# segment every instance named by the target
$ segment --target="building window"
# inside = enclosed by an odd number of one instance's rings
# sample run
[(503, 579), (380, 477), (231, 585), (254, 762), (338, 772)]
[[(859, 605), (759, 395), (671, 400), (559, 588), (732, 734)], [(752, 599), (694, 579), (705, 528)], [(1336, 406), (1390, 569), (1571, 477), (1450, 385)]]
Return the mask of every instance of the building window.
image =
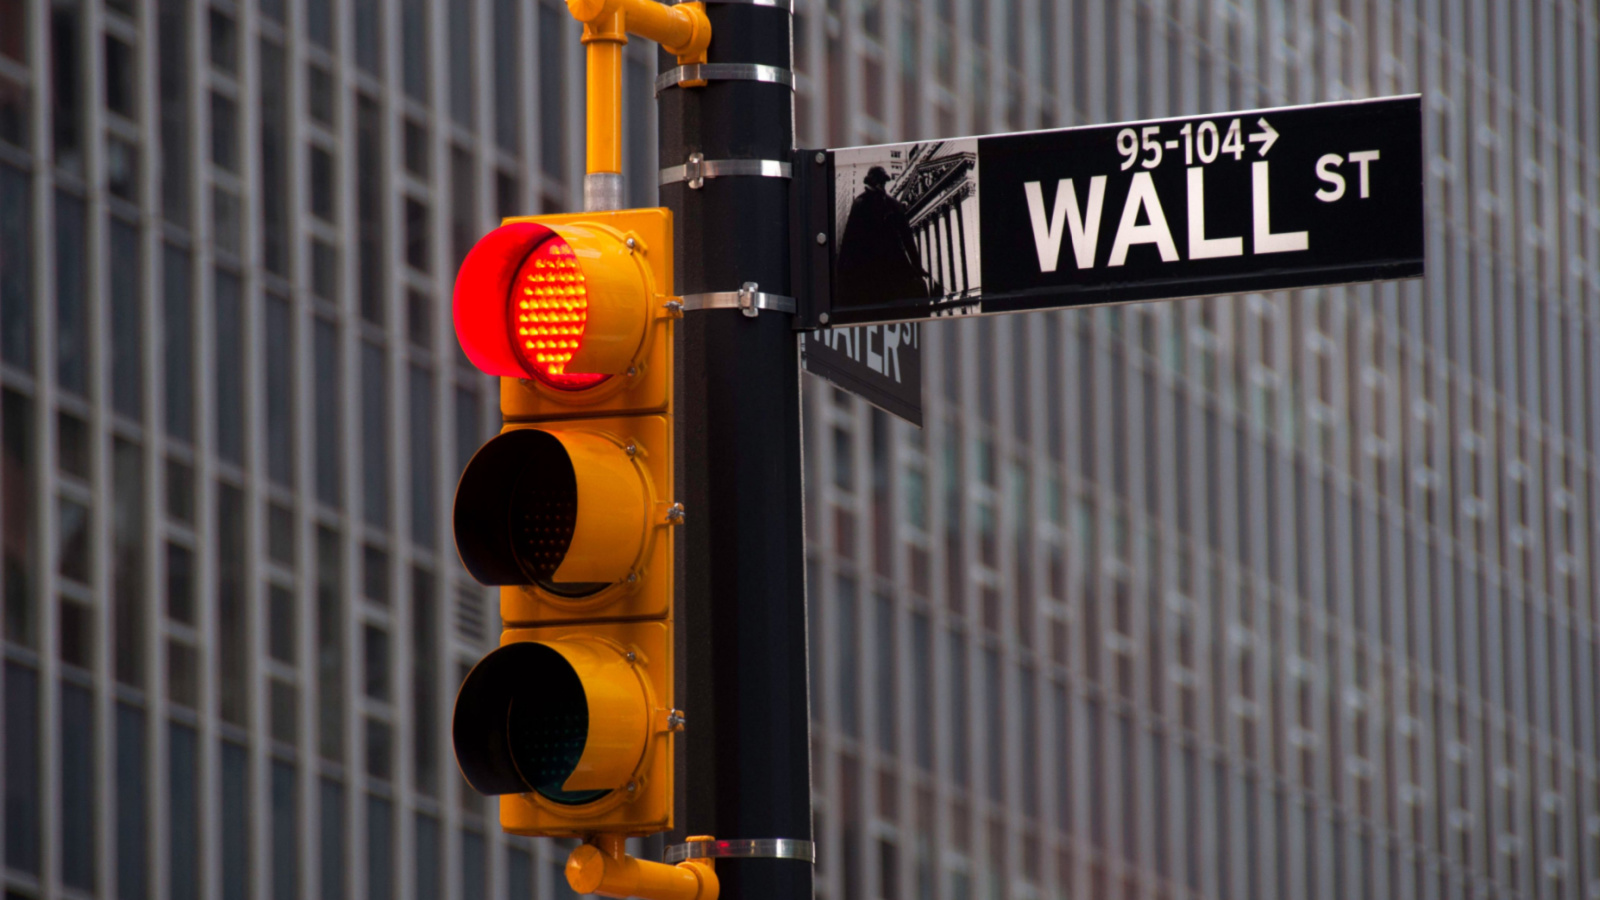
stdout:
[(144, 480), (144, 454), (140, 445), (119, 438), (113, 441), (112, 460), (112, 493), (113, 505), (112, 528), (112, 576), (115, 675), (118, 681), (133, 687), (144, 687), (145, 673), (146, 619), (144, 537), (146, 533), (144, 522), (145, 497)]
[(248, 900), (252, 883), (250, 841), (250, 804), (249, 751), (245, 746), (225, 739), (221, 742), (220, 847), (223, 900)]
[[(461, 900), (487, 900), (487, 885), (488, 867), (487, 846), (483, 835), (475, 831), (463, 830), (460, 835), (461, 873)], [(522, 868), (527, 864), (527, 853), (513, 848), (508, 848), (506, 856), (508, 896), (523, 898), (531, 896), (531, 884), (527, 894), (514, 893), (526, 875)]]
[(240, 277), (229, 271), (216, 269), (214, 277), (214, 336), (215, 406), (216, 450), (220, 458), (236, 465), (243, 465), (245, 440), (244, 327), (243, 293)]
[(319, 752), (324, 759), (336, 762), (342, 761), (344, 744), (343, 716), (345, 695), (343, 661), (345, 656), (344, 639), (344, 597), (342, 541), (338, 533), (326, 528), (318, 528), (316, 542), (316, 652)]
[(4, 665), (4, 736), (5, 806), (4, 810), (5, 838), (4, 859), (7, 868), (37, 876), (41, 869), (41, 790), (38, 674), (34, 668), (7, 660)]
[(390, 801), (370, 794), (367, 798), (367, 876), (369, 900), (389, 900), (395, 895), (393, 844), (393, 810)]
[[(3, 558), (4, 604), (3, 637), (7, 641), (28, 649), (36, 646), (38, 623), (36, 590), (35, 553), (37, 547), (33, 522), (36, 491), (33, 451), (35, 432), (32, 400), (23, 394), (7, 389), (0, 396), (0, 438), (3, 442), (3, 465), (0, 469), (0, 510), (3, 514), (4, 541)], [(8, 827), (6, 835), (14, 834)]]
[(438, 819), (420, 812), (415, 818), (415, 880), (417, 895), (423, 897), (439, 897), (442, 884), (441, 838)]
[(145, 714), (140, 707), (118, 702), (116, 709), (117, 754), (115, 764), (116, 769), (117, 877), (119, 897), (129, 900), (143, 900), (147, 895), (147, 857), (149, 845), (146, 823), (148, 816), (145, 788)]
[(430, 270), (430, 218), (428, 206), (421, 201), (408, 197), (405, 201), (405, 220), (406, 260), (409, 266), (419, 272), (426, 273)]
[(436, 712), (439, 634), (435, 582), (432, 574), (422, 568), (413, 568), (411, 575), (412, 642), (411, 691), (414, 736), (413, 757), (417, 791), (432, 796), (438, 792), (438, 754), (439, 724)]
[(475, 92), (474, 88), (476, 60), (473, 43), (474, 18), (472, 14), (477, 4), (459, 4), (453, 7), (448, 19), (449, 64), (450, 76), (450, 113), (455, 122), (467, 129), (473, 128), (475, 121)]
[(342, 508), (342, 409), (341, 398), (342, 370), (338, 324), (318, 316), (313, 321), (313, 363), (318, 387), (314, 402), (316, 494), (319, 501), (335, 509)]
[(200, 850), (202, 846), (199, 815), (200, 793), (198, 784), (200, 768), (197, 735), (192, 727), (174, 722), (168, 725), (168, 878), (171, 900), (197, 900), (200, 896)]
[(265, 394), (265, 425), (267, 474), (272, 481), (286, 488), (293, 488), (296, 417), (293, 401), (295, 395), (293, 373), (294, 337), (291, 308), (288, 299), (280, 295), (268, 293), (265, 299), (265, 341), (262, 350), (265, 360), (266, 389)]
[(56, 196), (56, 328), (57, 384), (66, 393), (87, 397), (89, 350), (87, 260), (88, 240), (85, 204), (80, 198), (59, 191)]
[(970, 782), (970, 754), (968, 743), (970, 730), (967, 685), (967, 644), (964, 635), (957, 631), (948, 631), (946, 637), (949, 658), (945, 661), (950, 714), (946, 720), (949, 726), (948, 744), (951, 754), (951, 773), (957, 785), (965, 788)]
[(249, 722), (249, 661), (251, 657), (252, 633), (249, 596), (245, 577), (246, 565), (245, 518), (246, 500), (242, 490), (230, 484), (218, 483), (215, 545), (217, 573), (217, 619), (218, 645), (215, 650), (218, 664), (220, 715), (226, 721), (246, 728)]
[(875, 621), (874, 650), (870, 655), (875, 658), (876, 704), (876, 718), (878, 749), (885, 754), (896, 754), (898, 750), (898, 738), (897, 720), (899, 709), (897, 672), (898, 648), (896, 637), (894, 601), (889, 595), (879, 593), (874, 598)]
[(94, 888), (98, 859), (96, 827), (95, 726), (94, 701), (91, 689), (73, 681), (62, 681), (60, 697), (60, 798), (59, 803), (61, 880), (67, 886), (87, 891)]
[(860, 737), (860, 722), (859, 705), (861, 648), (858, 636), (858, 587), (855, 579), (842, 574), (837, 577), (835, 602), (836, 630), (836, 668), (839, 709), (837, 724), (842, 733), (851, 737)]
[[(383, 248), (384, 234), (382, 226), (383, 188), (382, 122), (377, 101), (365, 95), (357, 95), (356, 151), (357, 205), (357, 233), (359, 244), (359, 286), (362, 318), (382, 326), (387, 296)], [(358, 9), (377, 0), (359, 0)]]
[(288, 117), (289, 105), (285, 51), (281, 45), (265, 40), (260, 43), (259, 71), (260, 153), (259, 161), (261, 186), (259, 201), (262, 218), (262, 261), (268, 271), (285, 276), (289, 275), (289, 250)]
[(560, 5), (542, 1), (539, 5), (539, 123), (541, 168), (547, 177), (563, 182), (567, 170), (566, 147), (566, 96), (565, 51), (571, 35), (567, 28), (568, 13)]
[(169, 437), (185, 442), (192, 441), (194, 428), (193, 305), (191, 287), (190, 256), (184, 251), (169, 244), (163, 244), (163, 338), (162, 343), (166, 431)]
[(342, 900), (345, 896), (345, 837), (347, 829), (344, 820), (344, 791), (341, 783), (329, 778), (322, 778), (319, 783), (319, 883), (321, 900)]
[[(427, 17), (429, 4), (424, 0), (402, 0), (401, 6), (402, 80), (403, 88), (407, 96), (423, 104), (428, 104), (428, 72), (429, 66)], [(460, 7), (452, 7), (449, 16), (453, 21), (461, 15)]]
[(409, 407), (410, 453), (411, 537), (421, 547), (430, 548), (433, 543), (436, 524), (435, 505), (435, 448), (434, 381), (431, 371), (413, 364), (409, 369)]
[(517, 12), (520, 5), (516, 0), (493, 0), (493, 26), (492, 33), (495, 118), (495, 139), (499, 148), (509, 153), (517, 153), (521, 148), (521, 105), (517, 63), (521, 56)]
[[(31, 370), (33, 362), (33, 330), (34, 322), (32, 289), (30, 177), (22, 170), (0, 162), (0, 360), (25, 370)], [(5, 108), (0, 104), (0, 138), (4, 137)], [(0, 83), (0, 94), (6, 89)]]
[(389, 467), (390, 447), (388, 397), (389, 382), (386, 350), (379, 345), (365, 341), (361, 345), (361, 360), (363, 399), (362, 412), (362, 459), (363, 507), (366, 523), (386, 529), (390, 512)]
[(52, 100), (53, 144), (55, 162), (64, 169), (81, 173), (83, 162), (84, 73), (81, 46), (81, 12), (75, 6), (60, 6), (53, 9), (51, 26)]
[(297, 771), (292, 763), (275, 759), (271, 764), (271, 772), (272, 888), (273, 900), (294, 900), (302, 895), (299, 889), (299, 842), (300, 826), (298, 812)]
[(356, 63), (359, 67), (375, 77), (382, 78), (382, 29), (380, 17), (381, 6), (379, 0), (352, 0), (352, 27), (354, 38)]

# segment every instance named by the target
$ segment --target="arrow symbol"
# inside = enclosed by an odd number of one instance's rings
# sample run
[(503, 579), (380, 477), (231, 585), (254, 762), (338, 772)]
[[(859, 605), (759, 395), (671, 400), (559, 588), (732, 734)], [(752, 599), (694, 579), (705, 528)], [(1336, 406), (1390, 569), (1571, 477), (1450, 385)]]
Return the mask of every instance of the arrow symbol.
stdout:
[(1259, 142), (1263, 145), (1259, 148), (1259, 155), (1265, 157), (1270, 149), (1279, 137), (1279, 133), (1263, 118), (1258, 118), (1257, 124), (1264, 130), (1252, 134), (1248, 137), (1248, 141), (1254, 143)]

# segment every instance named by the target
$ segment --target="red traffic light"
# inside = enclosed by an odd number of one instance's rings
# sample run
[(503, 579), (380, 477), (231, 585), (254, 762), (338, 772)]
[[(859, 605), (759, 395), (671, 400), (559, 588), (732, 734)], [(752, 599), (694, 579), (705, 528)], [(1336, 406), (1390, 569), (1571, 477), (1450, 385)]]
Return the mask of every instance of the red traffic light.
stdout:
[(460, 268), (454, 292), (454, 314), (457, 335), (467, 356), (482, 372), (505, 377), (533, 377), (557, 389), (576, 390), (591, 387), (608, 377), (607, 373), (568, 372), (569, 364), (583, 346), (589, 311), (588, 285), (570, 244), (548, 226), (525, 222), (498, 227), (475, 245)]

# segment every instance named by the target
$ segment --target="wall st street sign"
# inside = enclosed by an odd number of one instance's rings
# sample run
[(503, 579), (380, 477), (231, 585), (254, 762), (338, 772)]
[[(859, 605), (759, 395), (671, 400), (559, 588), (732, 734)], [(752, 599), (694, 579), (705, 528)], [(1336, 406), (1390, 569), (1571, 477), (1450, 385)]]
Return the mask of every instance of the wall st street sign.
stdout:
[(802, 327), (926, 319), (946, 315), (989, 314), (1415, 277), (1423, 273), (1423, 177), (1420, 97), (1407, 96), (1044, 131), (847, 149), (799, 155), (795, 167), (828, 170), (801, 182), (811, 233), (825, 235), (796, 270), (811, 280), (802, 297)]
[[(839, 335), (842, 326), (909, 322), (949, 316), (1066, 308), (1415, 277), (1424, 274), (1424, 206), (1420, 96), (1410, 96), (1020, 133), (800, 153), (794, 161), (796, 234), (795, 272), (800, 301), (799, 328), (824, 328), (807, 339), (810, 368), (901, 415), (910, 393), (903, 382), (893, 384), (849, 349), (873, 342)], [(909, 346), (920, 374), (920, 341)], [(853, 381), (831, 373), (851, 369)]]

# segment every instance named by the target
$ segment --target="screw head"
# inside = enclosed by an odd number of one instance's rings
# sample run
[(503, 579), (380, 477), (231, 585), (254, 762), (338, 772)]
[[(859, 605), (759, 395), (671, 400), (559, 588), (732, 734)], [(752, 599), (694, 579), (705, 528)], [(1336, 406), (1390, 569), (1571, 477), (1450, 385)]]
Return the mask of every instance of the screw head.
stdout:
[(815, 238), (817, 245), (825, 245), (827, 241), (826, 233), (818, 232)]
[(637, 661), (637, 656), (636, 652), (630, 650), (625, 654), (625, 658), (629, 663)]
[(637, 249), (637, 240), (633, 237), (628, 237), (625, 241), (625, 245), (631, 250)]
[(815, 162), (820, 165), (825, 164), (826, 160), (826, 154), (822, 151), (818, 151), (814, 157)]
[(819, 323), (825, 325), (829, 322), (830, 318), (829, 314), (825, 312), (819, 314), (818, 319)]
[(637, 788), (636, 782), (629, 782), (626, 786), (626, 790), (630, 793), (635, 792)]
[(626, 374), (630, 377), (638, 376), (638, 370), (636, 366), (631, 366), (627, 369)]
[(625, 449), (626, 454), (630, 457), (637, 455), (638, 449), (636, 442), (630, 441), (624, 449)]

